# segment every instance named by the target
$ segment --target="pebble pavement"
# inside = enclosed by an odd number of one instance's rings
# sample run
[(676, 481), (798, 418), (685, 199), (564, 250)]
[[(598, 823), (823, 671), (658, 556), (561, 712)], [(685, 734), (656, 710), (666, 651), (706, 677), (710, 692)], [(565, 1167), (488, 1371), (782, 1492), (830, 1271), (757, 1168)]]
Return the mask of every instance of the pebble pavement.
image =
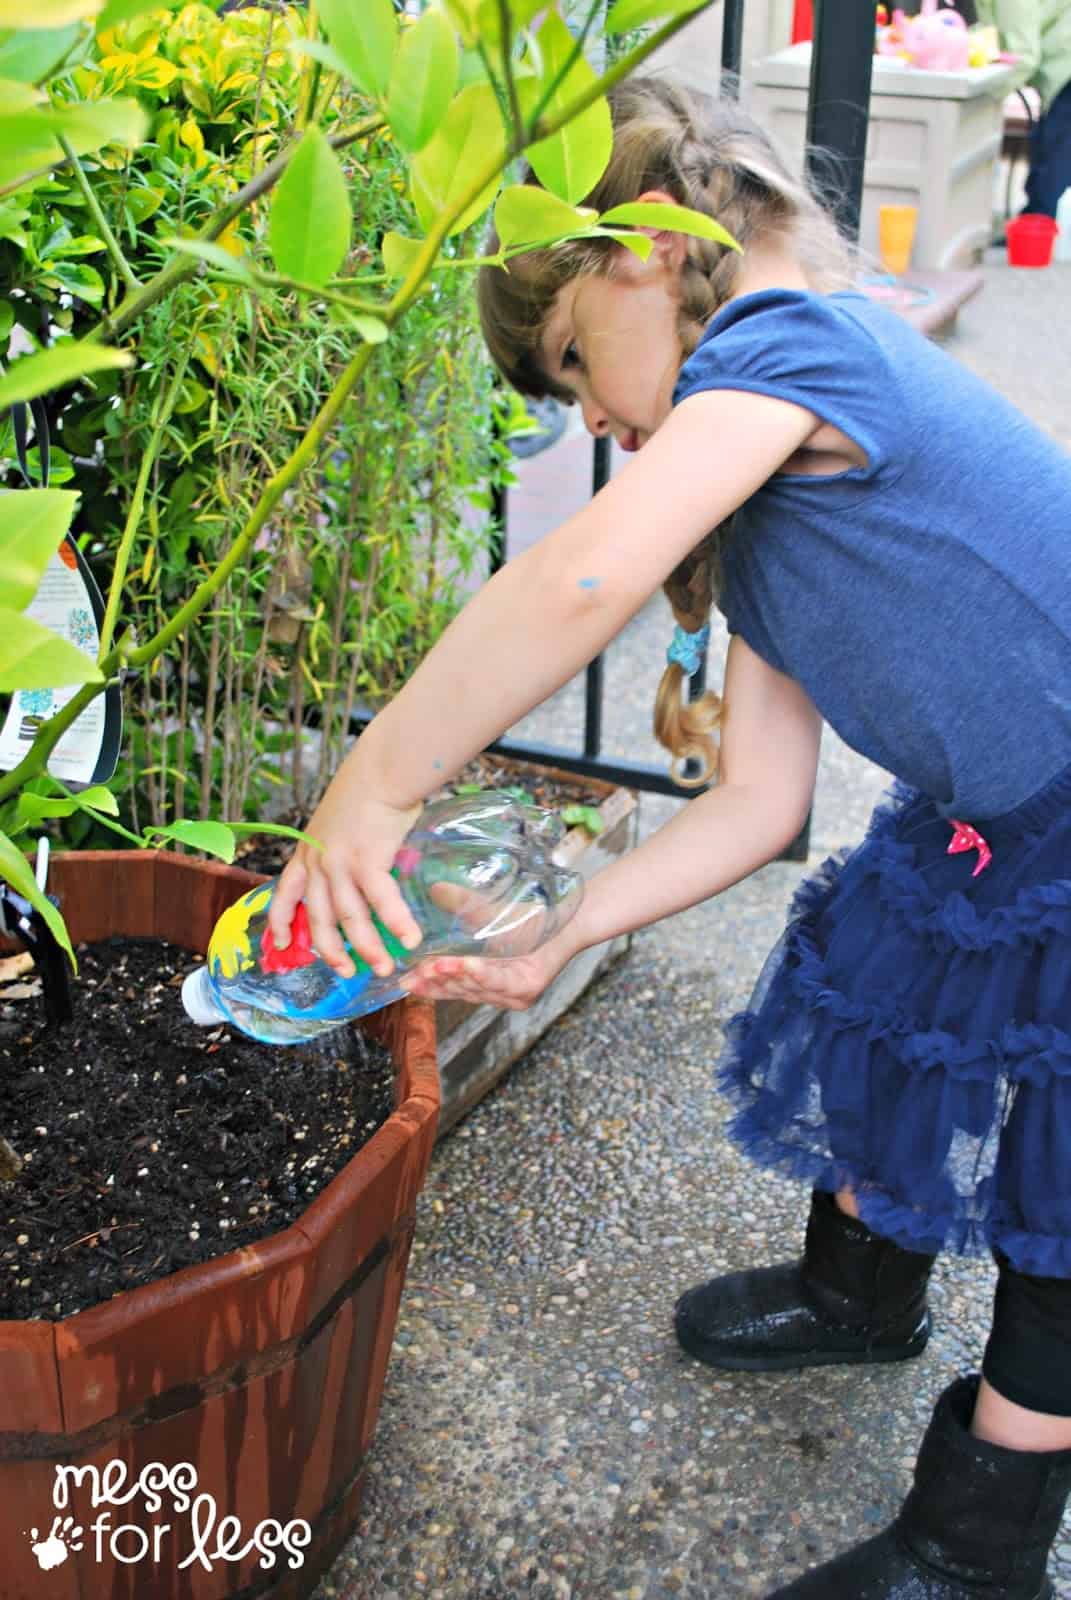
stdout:
[[(706, 1275), (797, 1255), (808, 1197), (802, 1188), (753, 1168), (728, 1144), (710, 1074), (726, 1019), (743, 1005), (805, 868), (777, 862), (717, 899), (636, 935), (631, 951), (558, 1022), (500, 1086), (437, 1149), (420, 1206), (414, 1250), (358, 1530), (315, 1593), (321, 1600), (656, 1600), (760, 1595), (886, 1524), (908, 1488), (915, 1451), (938, 1391), (958, 1373), (977, 1369), (987, 1333), (994, 1275), (990, 1262), (942, 1258), (932, 1285), (935, 1333), (923, 1358), (901, 1366), (775, 1375), (715, 1374), (678, 1351), (669, 1319), (676, 1294)], [(984, 292), (964, 309), (950, 348), (1071, 448), (1071, 405), (1065, 345), (1071, 266), (1015, 273), (990, 251)], [(660, 759), (647, 728), (669, 624), (663, 601), (655, 600), (632, 624), (607, 657), (606, 753)], [(826, 733), (812, 832), (811, 869), (832, 850), (856, 841), (887, 778)], [(518, 733), (576, 746), (581, 720), (579, 691), (573, 685), (524, 723)], [(1058, 1600), (1071, 1600), (1071, 1521), (1066, 1523), (1051, 1566)], [(645, 795), (640, 810), (644, 832), (666, 820), (680, 802)], [(524, 468), (581, 447), (572, 428), (563, 441)], [(519, 515), (520, 534), (544, 531)]]

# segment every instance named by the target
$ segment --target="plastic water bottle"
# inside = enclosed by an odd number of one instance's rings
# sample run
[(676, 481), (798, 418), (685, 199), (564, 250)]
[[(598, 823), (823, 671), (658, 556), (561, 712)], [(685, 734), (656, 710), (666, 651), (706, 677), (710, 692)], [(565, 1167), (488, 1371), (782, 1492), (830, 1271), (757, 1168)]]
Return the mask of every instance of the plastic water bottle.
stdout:
[(408, 950), (373, 916), (377, 930), (396, 965), (393, 973), (381, 978), (347, 945), (357, 973), (343, 979), (312, 949), (306, 907), (300, 904), (291, 929), (291, 945), (278, 951), (266, 922), (275, 880), (247, 892), (219, 918), (209, 945), (206, 964), (187, 977), (181, 991), (189, 1018), (202, 1026), (229, 1022), (254, 1039), (273, 1044), (302, 1043), (400, 997), (399, 979), (407, 969), (434, 955), (451, 954), (509, 957), (531, 953), (567, 923), (581, 902), (582, 878), (552, 862), (551, 852), (566, 830), (557, 816), (495, 790), (429, 803), (397, 853), (391, 872), (424, 936), (416, 950)]

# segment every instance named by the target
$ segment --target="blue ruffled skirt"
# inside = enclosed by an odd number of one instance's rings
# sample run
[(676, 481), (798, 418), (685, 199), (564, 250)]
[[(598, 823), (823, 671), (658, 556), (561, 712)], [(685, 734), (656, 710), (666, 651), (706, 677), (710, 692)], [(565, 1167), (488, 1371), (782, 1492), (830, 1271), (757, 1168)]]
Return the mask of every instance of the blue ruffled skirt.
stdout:
[(976, 877), (977, 853), (947, 854), (953, 830), (929, 799), (898, 784), (875, 813), (863, 844), (828, 862), (797, 893), (787, 929), (765, 966), (748, 1009), (730, 1023), (718, 1081), (736, 1107), (729, 1134), (757, 1161), (826, 1190), (853, 1187), (863, 1219), (879, 1233), (913, 1250), (979, 1252), (997, 1246), (1021, 1272), (1071, 1278), (1071, 767), (1035, 796), (1003, 817), (976, 823), (992, 850), (992, 862)]

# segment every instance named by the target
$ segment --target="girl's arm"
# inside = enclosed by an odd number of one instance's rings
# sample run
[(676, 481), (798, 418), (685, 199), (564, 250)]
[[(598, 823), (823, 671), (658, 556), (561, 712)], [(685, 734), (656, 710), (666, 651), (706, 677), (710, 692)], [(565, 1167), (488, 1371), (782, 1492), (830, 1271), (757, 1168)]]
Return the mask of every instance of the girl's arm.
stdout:
[(354, 948), (381, 973), (391, 964), (369, 920), (369, 904), (398, 937), (415, 944), (417, 931), (388, 869), (395, 851), (425, 797), (588, 663), (615, 637), (689, 551), (765, 482), (819, 426), (815, 414), (787, 402), (744, 392), (711, 391), (683, 401), (631, 462), (577, 515), (497, 573), (460, 613), (396, 698), (373, 720), (339, 770), (307, 828), (326, 845), (322, 855), (302, 845), (281, 878), (270, 917), (274, 938), (282, 946), (299, 899), (306, 899), (314, 945), (340, 973), (352, 970), (337, 927), (341, 924)]
[(731, 640), (725, 678), (726, 717), (722, 732), (719, 786), (692, 801), (644, 843), (592, 878), (576, 917), (553, 941), (530, 957), (507, 961), (441, 957), (416, 968), (405, 982), (410, 991), (431, 999), (461, 999), (519, 1010), (531, 1004), (571, 957), (584, 949), (663, 918), (713, 896), (779, 855), (796, 837), (808, 814), (813, 794), (821, 730), (821, 717), (801, 686), (763, 662), (738, 635)]

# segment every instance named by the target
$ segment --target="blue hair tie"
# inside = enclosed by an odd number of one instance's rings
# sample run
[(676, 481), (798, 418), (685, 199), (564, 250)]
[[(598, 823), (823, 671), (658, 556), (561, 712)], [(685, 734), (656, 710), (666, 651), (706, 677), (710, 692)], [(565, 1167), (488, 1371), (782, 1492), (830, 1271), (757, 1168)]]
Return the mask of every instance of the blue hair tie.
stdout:
[(667, 662), (679, 664), (687, 676), (692, 676), (698, 671), (703, 654), (709, 642), (710, 634), (710, 626), (708, 622), (695, 632), (689, 632), (677, 625), (667, 653)]

